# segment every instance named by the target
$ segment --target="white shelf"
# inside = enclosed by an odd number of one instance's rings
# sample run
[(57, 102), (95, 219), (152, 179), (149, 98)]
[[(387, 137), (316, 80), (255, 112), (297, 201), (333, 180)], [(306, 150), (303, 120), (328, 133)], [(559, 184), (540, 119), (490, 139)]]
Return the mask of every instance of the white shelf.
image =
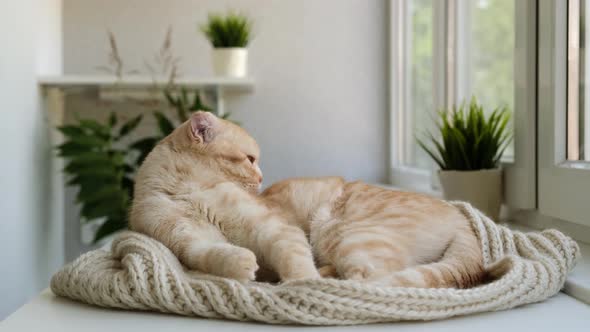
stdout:
[[(66, 91), (74, 89), (97, 89), (101, 98), (109, 99), (113, 97), (120, 98), (125, 96), (142, 99), (148, 97), (154, 98), (149, 92), (155, 85), (161, 87), (168, 84), (168, 79), (164, 77), (153, 77), (145, 75), (130, 75), (119, 78), (113, 75), (63, 75), (59, 76), (42, 76), (38, 77), (38, 83), (44, 91), (53, 91), (55, 96)], [(223, 77), (180, 77), (174, 80), (174, 86), (203, 90), (212, 92), (216, 101), (216, 111), (218, 116), (225, 114), (225, 93), (246, 93), (254, 91), (254, 79), (250, 77), (241, 78)], [(61, 97), (52, 99), (57, 105), (61, 105)], [(56, 123), (60, 123), (63, 116), (60, 116)], [(55, 108), (64, 108), (60, 106)]]
[[(38, 77), (38, 82), (40, 86), (48, 88), (53, 87), (65, 89), (67, 88), (90, 87), (106, 88), (111, 87), (138, 89), (149, 88), (156, 84), (160, 86), (168, 84), (167, 78), (161, 77), (154, 78), (150, 76), (140, 75), (134, 75), (124, 76), (120, 79), (112, 75), (62, 75), (60, 76), (42, 76)], [(241, 78), (223, 77), (180, 77), (175, 80), (175, 85), (190, 88), (195, 88), (211, 90), (217, 90), (241, 92), (251, 92), (254, 87), (254, 79), (250, 77)]]

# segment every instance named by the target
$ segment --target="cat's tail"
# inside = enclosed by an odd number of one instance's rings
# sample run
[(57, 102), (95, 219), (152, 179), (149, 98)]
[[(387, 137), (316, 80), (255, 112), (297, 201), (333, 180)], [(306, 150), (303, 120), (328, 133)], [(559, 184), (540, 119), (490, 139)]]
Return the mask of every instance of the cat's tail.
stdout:
[(473, 287), (482, 283), (488, 279), (488, 274), (484, 268), (483, 263), (483, 259), (479, 244), (475, 236), (467, 236), (465, 233), (455, 237), (446, 250), (441, 260), (428, 264), (413, 266), (392, 274), (379, 280), (378, 283), (390, 286), (426, 288), (466, 288)]

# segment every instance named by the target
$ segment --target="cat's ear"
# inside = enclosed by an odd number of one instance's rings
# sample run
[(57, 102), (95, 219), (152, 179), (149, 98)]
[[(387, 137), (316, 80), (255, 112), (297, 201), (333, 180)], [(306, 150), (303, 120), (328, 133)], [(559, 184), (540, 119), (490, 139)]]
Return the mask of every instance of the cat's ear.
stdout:
[(206, 143), (212, 141), (215, 136), (218, 123), (218, 119), (210, 112), (199, 111), (191, 114), (190, 125), (191, 133), (193, 138), (201, 142)]

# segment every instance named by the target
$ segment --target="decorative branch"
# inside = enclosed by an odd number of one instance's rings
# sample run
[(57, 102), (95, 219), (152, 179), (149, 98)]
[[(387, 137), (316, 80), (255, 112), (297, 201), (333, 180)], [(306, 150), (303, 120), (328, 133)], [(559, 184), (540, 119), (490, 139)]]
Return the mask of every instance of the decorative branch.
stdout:
[(167, 77), (167, 86), (169, 87), (173, 86), (174, 82), (180, 75), (179, 69), (180, 57), (174, 55), (172, 48), (172, 27), (168, 26), (165, 37), (159, 50), (153, 57), (153, 62), (144, 59), (144, 65), (152, 77), (155, 85), (156, 76), (160, 76)]
[[(109, 43), (110, 51), (108, 55), (108, 65), (103, 65), (95, 67), (97, 70), (105, 72), (116, 76), (118, 81), (121, 81), (124, 73), (124, 65), (122, 57), (120, 55), (115, 35), (110, 29), (107, 32)], [(137, 74), (140, 72), (137, 70), (131, 70), (126, 72), (126, 74)]]

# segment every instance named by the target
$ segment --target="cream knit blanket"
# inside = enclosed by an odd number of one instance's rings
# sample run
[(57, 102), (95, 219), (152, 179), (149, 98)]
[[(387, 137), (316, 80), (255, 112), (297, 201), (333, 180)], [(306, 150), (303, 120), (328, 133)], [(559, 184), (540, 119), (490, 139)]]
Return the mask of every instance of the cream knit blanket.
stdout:
[(159, 311), (191, 316), (224, 318), (235, 320), (251, 320), (279, 324), (341, 325), (412, 320), (431, 320), (484, 311), (502, 310), (529, 303), (541, 301), (555, 294), (562, 288), (567, 274), (573, 267), (579, 255), (579, 247), (572, 239), (555, 230), (524, 234), (496, 224), (466, 203), (453, 202), (469, 219), (479, 238), (484, 255), (484, 263), (497, 279), (489, 284), (466, 290), (452, 289), (384, 288), (361, 282), (326, 279), (297, 281), (276, 285), (253, 282), (245, 283), (184, 270), (176, 258), (166, 247), (155, 240), (137, 233), (126, 232), (113, 241), (111, 251), (96, 250), (83, 255), (54, 275), (51, 281), (51, 288), (55, 294), (98, 306), (127, 309)]

